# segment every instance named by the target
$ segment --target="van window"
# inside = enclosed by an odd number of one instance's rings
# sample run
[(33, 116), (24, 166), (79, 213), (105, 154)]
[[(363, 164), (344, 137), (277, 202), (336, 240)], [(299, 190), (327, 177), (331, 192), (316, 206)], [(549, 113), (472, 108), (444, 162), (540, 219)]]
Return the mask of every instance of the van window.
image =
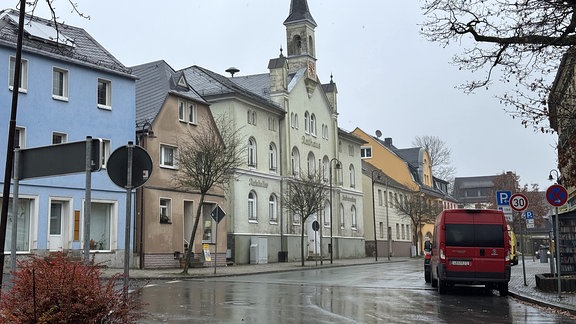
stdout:
[(445, 239), (446, 239), (445, 246), (486, 247), (504, 247), (504, 234), (502, 225), (494, 224), (446, 224)]

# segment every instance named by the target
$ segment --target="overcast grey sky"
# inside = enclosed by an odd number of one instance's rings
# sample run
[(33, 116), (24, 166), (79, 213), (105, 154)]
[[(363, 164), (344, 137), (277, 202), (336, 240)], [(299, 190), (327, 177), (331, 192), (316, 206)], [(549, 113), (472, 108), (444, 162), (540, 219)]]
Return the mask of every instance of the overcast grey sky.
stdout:
[[(417, 1), (365, 0), (308, 0), (311, 13), (318, 25), (316, 33), (317, 72), (322, 83), (328, 83), (332, 73), (339, 91), (339, 126), (350, 131), (358, 127), (373, 135), (379, 129), (385, 137), (393, 138), (394, 145), (400, 148), (410, 147), (415, 137), (428, 135), (440, 137), (452, 151), (452, 163), (456, 168), (458, 177), (498, 174), (508, 170), (515, 171), (521, 178), (521, 183), (538, 183), (543, 191), (551, 184), (546, 180), (550, 170), (556, 168), (556, 136), (535, 133), (507, 115), (494, 95), (501, 84), (495, 83), (495, 90), (466, 95), (454, 87), (469, 79), (470, 75), (450, 65), (450, 58), (460, 49), (457, 45), (445, 48), (425, 40), (419, 35), (419, 24), (425, 19)], [(197, 65), (225, 75), (228, 67), (234, 66), (240, 69), (239, 75), (266, 73), (268, 60), (278, 56), (280, 47), (286, 48), (284, 21), (289, 14), (290, 0), (189, 0), (167, 1), (137, 0), (77, 0), (80, 10), (91, 17), (89, 21), (78, 17), (71, 11), (67, 0), (56, 0), (55, 5), (60, 21), (83, 28), (127, 66), (131, 66), (162, 59), (176, 69)], [(45, 1), (41, 0), (38, 16), (48, 17)]]

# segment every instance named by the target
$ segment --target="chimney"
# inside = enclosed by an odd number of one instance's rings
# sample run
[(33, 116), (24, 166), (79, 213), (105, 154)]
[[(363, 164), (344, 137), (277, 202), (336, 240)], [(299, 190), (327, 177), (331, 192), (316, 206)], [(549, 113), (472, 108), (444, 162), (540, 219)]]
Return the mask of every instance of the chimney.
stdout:
[(392, 145), (392, 138), (390, 137), (388, 137), (384, 139), (384, 141), (385, 145), (391, 147)]

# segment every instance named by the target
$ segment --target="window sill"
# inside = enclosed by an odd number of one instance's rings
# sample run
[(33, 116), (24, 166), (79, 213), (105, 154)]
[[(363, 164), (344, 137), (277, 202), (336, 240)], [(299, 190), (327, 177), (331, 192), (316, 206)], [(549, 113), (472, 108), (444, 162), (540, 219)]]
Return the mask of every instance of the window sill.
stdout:
[(97, 104), (97, 106), (98, 108), (103, 110), (107, 110), (111, 111), (112, 109), (112, 107), (107, 105)]
[(173, 223), (170, 221), (160, 221), (160, 224), (165, 224), (170, 225)]
[(67, 102), (69, 101), (68, 97), (59, 96), (55, 95), (52, 95), (52, 98), (55, 100), (60, 101)]
[[(18, 92), (21, 93), (27, 94), (28, 90), (27, 92), (27, 88), (20, 88), (19, 87)], [(13, 91), (13, 86), (9, 86), (9, 90), (12, 91)]]

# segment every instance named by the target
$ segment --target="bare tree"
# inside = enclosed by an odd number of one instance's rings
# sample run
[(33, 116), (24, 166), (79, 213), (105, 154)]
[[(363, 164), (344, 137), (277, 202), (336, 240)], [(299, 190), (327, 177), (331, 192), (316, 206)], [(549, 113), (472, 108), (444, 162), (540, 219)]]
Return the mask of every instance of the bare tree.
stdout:
[(322, 210), (324, 204), (328, 198), (329, 192), (324, 179), (323, 173), (319, 171), (317, 172), (311, 172), (307, 174), (301, 174), (299, 178), (295, 178), (287, 180), (287, 190), (282, 198), (284, 207), (288, 211), (293, 215), (301, 217), (301, 265), (305, 266), (304, 247), (304, 240), (305, 224), (309, 217), (315, 214), (319, 215)]
[(215, 123), (207, 122), (199, 125), (194, 133), (190, 132), (178, 142), (178, 171), (172, 179), (178, 186), (185, 189), (194, 189), (200, 191), (200, 200), (197, 206), (196, 216), (188, 247), (183, 273), (187, 274), (193, 251), (192, 246), (195, 238), (206, 194), (218, 185), (225, 189), (228, 183), (233, 179), (235, 170), (242, 164), (242, 155), (245, 149), (238, 129), (230, 119), (224, 115), (216, 119)]
[[(497, 95), (507, 112), (514, 118), (518, 118), (523, 125), (545, 133), (553, 132), (548, 123), (550, 113), (549, 96), (554, 77), (563, 56), (572, 46), (576, 45), (576, 1), (482, 0), (425, 0), (422, 8), (426, 17), (422, 27), (422, 33), (429, 40), (445, 46), (456, 42), (463, 50), (454, 56), (453, 63), (463, 69), (484, 76), (460, 86), (466, 92), (491, 86), (495, 78), (507, 86), (499, 89), (508, 89)], [(559, 160), (563, 161), (563, 155), (576, 157), (575, 149), (559, 151)], [(565, 114), (572, 117), (575, 111), (573, 109)], [(487, 73), (483, 74), (476, 73), (482, 70)]]
[(419, 254), (418, 247), (418, 234), (421, 230), (422, 225), (428, 223), (433, 223), (437, 214), (442, 209), (424, 196), (422, 192), (411, 192), (402, 198), (402, 195), (394, 201), (396, 209), (400, 212), (401, 215), (410, 219), (412, 227), (412, 242), (415, 247), (416, 245), (416, 254)]
[(451, 165), (451, 150), (442, 139), (436, 136), (417, 136), (414, 140), (412, 144), (417, 147), (424, 147), (428, 152), (433, 175), (438, 178), (444, 180), (451, 182), (453, 179), (456, 172), (455, 167)]

